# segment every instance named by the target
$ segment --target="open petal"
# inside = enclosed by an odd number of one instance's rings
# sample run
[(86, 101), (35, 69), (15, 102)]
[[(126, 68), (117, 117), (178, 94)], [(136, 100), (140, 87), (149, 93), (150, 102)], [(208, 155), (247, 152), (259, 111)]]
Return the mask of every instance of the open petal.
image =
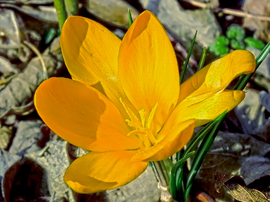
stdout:
[(83, 193), (91, 193), (103, 191), (108, 189), (112, 189), (126, 184), (136, 178), (147, 168), (148, 162), (132, 161), (130, 160), (132, 156), (137, 152), (135, 151), (119, 151), (115, 152), (107, 152), (103, 153), (91, 152), (85, 155), (74, 161), (71, 165), (67, 170), (65, 174), (64, 179), (69, 186), (76, 192)]
[(242, 74), (246, 74), (251, 73), (255, 71), (255, 59), (252, 53), (248, 51), (244, 50), (236, 50), (224, 57), (219, 59), (208, 65), (198, 72), (196, 73), (181, 85), (181, 93), (179, 99), (179, 103), (188, 96), (194, 93), (193, 96), (194, 96), (212, 91), (213, 93), (226, 88), (227, 86), (233, 79)]
[(190, 96), (182, 101), (175, 109), (170, 116), (168, 121), (172, 126), (183, 121), (191, 119), (196, 119), (195, 127), (202, 125), (214, 119), (220, 115), (225, 111), (229, 111), (232, 109), (244, 99), (245, 95), (243, 91), (238, 90), (232, 91), (226, 91), (216, 93), (207, 97), (208, 94), (204, 94), (192, 97)]
[(113, 104), (108, 98), (98, 91), (90, 86), (87, 86), (79, 82), (63, 78), (50, 78), (42, 83), (36, 91), (34, 100), (37, 111), (45, 123), (57, 134), (64, 139), (73, 144), (82, 148), (95, 151), (111, 151), (129, 149), (135, 149), (139, 147), (141, 143), (137, 139), (127, 136), (129, 129), (116, 107)]
[(122, 88), (119, 82), (118, 73), (118, 54), (121, 40), (106, 28), (100, 24), (92, 20), (83, 17), (73, 16), (67, 19), (63, 27), (60, 40), (61, 44), (61, 47), (65, 63), (73, 79), (79, 81), (88, 85), (92, 85), (100, 82), (103, 87), (106, 94), (117, 106), (120, 110), (121, 105), (119, 101), (119, 97), (124, 97)]
[(147, 161), (158, 161), (163, 160), (168, 158), (185, 146), (192, 136), (194, 128), (195, 122), (194, 120), (188, 120), (173, 126), (172, 128), (171, 126), (167, 127), (165, 123), (164, 128), (160, 131), (159, 137), (163, 139), (155, 145), (151, 147), (147, 150), (143, 150), (132, 157), (132, 159), (136, 160)]
[(134, 21), (122, 41), (119, 54), (119, 77), (124, 91), (131, 102), (137, 110), (145, 109), (146, 118), (157, 102), (158, 106), (154, 118), (155, 124), (159, 129), (166, 119), (172, 108), (177, 102), (179, 94), (179, 78), (178, 67), (175, 53), (166, 32), (156, 17), (150, 11), (145, 11)]

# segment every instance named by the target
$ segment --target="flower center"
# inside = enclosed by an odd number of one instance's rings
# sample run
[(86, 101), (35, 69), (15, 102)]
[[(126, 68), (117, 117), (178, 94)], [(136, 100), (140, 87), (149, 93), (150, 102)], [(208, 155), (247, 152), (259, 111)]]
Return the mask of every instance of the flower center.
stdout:
[(138, 111), (138, 113), (140, 117), (140, 119), (138, 119), (138, 118), (130, 108), (123, 102), (122, 98), (119, 98), (120, 101), (129, 117), (130, 118), (125, 120), (127, 123), (133, 130), (127, 134), (127, 136), (134, 135), (143, 141), (145, 148), (149, 148), (155, 144), (156, 142), (156, 138), (153, 133), (151, 129), (151, 125), (158, 106), (158, 104), (157, 102), (151, 110), (148, 117), (146, 117), (145, 109), (142, 109)]

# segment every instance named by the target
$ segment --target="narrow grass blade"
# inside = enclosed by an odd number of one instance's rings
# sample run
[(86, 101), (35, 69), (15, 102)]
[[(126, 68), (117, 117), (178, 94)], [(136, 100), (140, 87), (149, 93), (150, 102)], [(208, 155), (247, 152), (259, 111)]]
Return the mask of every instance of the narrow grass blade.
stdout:
[(221, 115), (211, 122), (198, 132), (198, 134), (188, 143), (187, 148), (184, 154), (184, 157), (193, 150), (196, 145), (198, 145), (199, 141), (205, 137), (214, 127), (217, 122), (218, 122), (219, 118), (223, 117), (227, 112), (228, 111), (226, 111), (221, 114)]
[(189, 62), (190, 57), (193, 51), (194, 46), (197, 34), (197, 31), (196, 31), (192, 41), (191, 44), (190, 48), (189, 49), (187, 57), (182, 68), (181, 74), (180, 77), (180, 82), (182, 83), (184, 79), (186, 72)]
[(205, 48), (203, 48), (203, 50), (199, 64), (197, 70), (198, 71), (203, 68), (205, 61), (206, 57), (206, 53), (207, 49)]
[(218, 119), (214, 125), (214, 127), (209, 134), (203, 141), (196, 152), (194, 159), (192, 163), (191, 169), (188, 176), (186, 185), (185, 196), (185, 200), (187, 200), (193, 183), (193, 181), (203, 161), (207, 153), (212, 145), (217, 134), (219, 130), (219, 128), (223, 122), (227, 115), (227, 113), (223, 113)]
[[(179, 201), (179, 194), (178, 193), (177, 195), (178, 190), (181, 190), (181, 186), (183, 179), (183, 172), (180, 172), (184, 170), (182, 168), (186, 160), (191, 156), (195, 154), (195, 152), (189, 152), (185, 157), (180, 160), (175, 164), (174, 165), (171, 170), (170, 187), (170, 193), (172, 194), (173, 198)], [(180, 194), (182, 197), (183, 195), (184, 194)], [(183, 170), (179, 170), (179, 168), (181, 169)]]
[(130, 9), (128, 7), (128, 12), (129, 22), (129, 26), (131, 26), (133, 22), (133, 21)]

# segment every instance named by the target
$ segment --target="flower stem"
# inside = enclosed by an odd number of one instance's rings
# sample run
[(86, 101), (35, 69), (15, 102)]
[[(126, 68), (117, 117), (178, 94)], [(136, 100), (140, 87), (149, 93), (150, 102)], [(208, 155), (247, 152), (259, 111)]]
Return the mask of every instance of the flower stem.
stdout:
[(67, 18), (67, 13), (64, 0), (54, 0), (54, 5), (56, 9), (58, 18), (59, 26), (60, 30), (62, 30), (63, 25), (65, 21)]
[(62, 30), (63, 25), (65, 21), (69, 15), (77, 15), (78, 13), (78, 0), (54, 0), (54, 5), (56, 9), (58, 18), (59, 26), (60, 30)]
[(78, 13), (78, 0), (64, 0), (65, 2), (65, 4), (68, 16), (73, 15), (77, 15)]
[(158, 187), (161, 191), (161, 199), (160, 197), (161, 202), (170, 202), (174, 201), (169, 191), (169, 185), (170, 177), (169, 179), (170, 168), (168, 170), (168, 164), (171, 168), (170, 164), (172, 163), (168, 162), (163, 162), (166, 161), (170, 161), (168, 160), (164, 160), (165, 161), (160, 161), (152, 162), (151, 163), (153, 170), (158, 182)]

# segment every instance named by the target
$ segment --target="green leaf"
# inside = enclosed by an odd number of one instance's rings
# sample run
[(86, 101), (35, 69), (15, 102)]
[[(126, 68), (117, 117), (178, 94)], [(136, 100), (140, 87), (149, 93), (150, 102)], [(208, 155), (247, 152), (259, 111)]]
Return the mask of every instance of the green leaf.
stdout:
[(128, 7), (128, 12), (129, 22), (129, 26), (131, 26), (133, 22), (133, 21), (130, 9)]
[(229, 40), (224, 36), (219, 36), (218, 38), (217, 36), (216, 42), (217, 44), (222, 45), (228, 45), (229, 44)]
[(236, 50), (242, 50), (246, 47), (244, 45), (241, 41), (238, 41), (234, 39), (232, 39), (230, 43), (231, 47)]
[[(181, 159), (175, 163), (171, 170), (170, 187), (170, 192), (174, 199), (178, 199), (178, 201), (179, 201), (179, 193), (181, 193), (181, 187), (183, 179), (183, 166), (186, 160), (191, 156), (195, 154), (195, 151), (194, 151), (187, 154)], [(183, 196), (183, 194), (180, 194), (181, 195)]]
[(226, 54), (229, 53), (229, 49), (228, 46), (224, 46), (224, 45), (217, 42), (212, 43), (209, 47), (209, 51), (213, 53), (217, 56), (221, 56)]
[(255, 48), (261, 50), (262, 50), (265, 45), (263, 42), (257, 39), (255, 39), (251, 37), (248, 37), (244, 39), (244, 41), (247, 45), (249, 47)]
[(245, 34), (245, 31), (240, 25), (234, 24), (230, 26), (227, 31), (226, 34), (229, 39), (237, 39), (235, 40), (240, 41), (244, 38)]
[(50, 29), (46, 31), (43, 37), (44, 38), (44, 42), (45, 44), (49, 44), (54, 39), (57, 34), (57, 30), (53, 29), (55, 28), (50, 28)]
[(221, 56), (226, 54), (229, 53), (229, 47), (228, 49), (229, 40), (224, 36), (219, 36), (214, 43), (210, 44), (209, 49), (209, 51), (213, 53), (217, 56)]
[(190, 57), (193, 51), (193, 49), (195, 44), (197, 33), (197, 29), (195, 33), (189, 49), (187, 57), (182, 68), (182, 69), (180, 77), (180, 82), (182, 83), (184, 80), (185, 75), (189, 62)]
[(197, 72), (198, 71), (203, 68), (205, 62), (206, 56), (206, 50), (208, 49), (204, 48), (202, 54), (201, 53), (201, 58), (197, 68)]
[[(212, 145), (220, 127), (227, 115), (227, 111), (226, 111), (222, 113), (222, 114), (209, 124), (205, 127), (210, 127), (211, 124), (213, 124), (213, 128), (211, 130), (203, 140), (199, 147), (196, 151), (195, 156), (192, 162), (191, 168), (187, 178), (185, 194), (185, 200), (187, 200), (189, 195), (189, 193), (193, 184), (193, 181), (205, 157), (207, 153)], [(206, 133), (206, 131), (202, 129), (202, 133)], [(200, 136), (202, 135), (200, 134), (196, 134)]]

